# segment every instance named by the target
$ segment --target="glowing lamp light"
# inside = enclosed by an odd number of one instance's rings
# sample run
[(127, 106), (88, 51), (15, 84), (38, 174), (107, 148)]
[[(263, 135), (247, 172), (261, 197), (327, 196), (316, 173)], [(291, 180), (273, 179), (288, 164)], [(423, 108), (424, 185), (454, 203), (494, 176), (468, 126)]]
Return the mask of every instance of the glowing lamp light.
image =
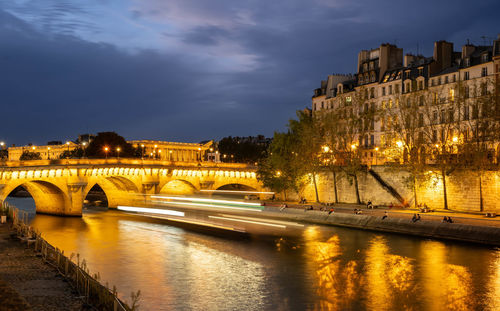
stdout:
[(436, 146), (434, 147), (439, 148), (439, 145), (437, 144), (434, 145)]
[(34, 146), (33, 145), (32, 150), (35, 150), (37, 148)]
[(330, 150), (331, 149), (327, 146), (323, 146), (323, 151), (325, 152), (329, 152)]
[(396, 144), (400, 149), (403, 145), (403, 142), (401, 141), (397, 141)]
[(458, 141), (458, 137), (456, 136), (455, 135), (452, 139), (453, 142), (457, 142)]
[(279, 176), (277, 177), (281, 176), (281, 171), (277, 171), (276, 174), (276, 176)]
[(375, 147), (375, 151), (379, 151), (379, 147)]
[(110, 149), (108, 147), (104, 147), (104, 151), (108, 152), (107, 151)]
[(351, 147), (351, 149), (354, 149), (352, 150), (356, 149), (357, 146), (354, 144), (352, 144)]
[(66, 145), (69, 145), (71, 143), (68, 141), (67, 140)]

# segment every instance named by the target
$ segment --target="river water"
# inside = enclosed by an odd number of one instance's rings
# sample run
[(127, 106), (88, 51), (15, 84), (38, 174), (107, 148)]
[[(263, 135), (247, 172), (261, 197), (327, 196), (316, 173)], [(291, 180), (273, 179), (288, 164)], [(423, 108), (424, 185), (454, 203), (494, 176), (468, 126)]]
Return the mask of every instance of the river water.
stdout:
[(102, 282), (117, 286), (120, 296), (130, 302), (130, 292), (141, 290), (140, 310), (500, 310), (500, 249), (463, 243), (447, 242), (333, 227), (309, 225), (275, 238), (256, 237), (252, 239), (226, 238), (194, 232), (171, 226), (159, 220), (129, 215), (113, 210), (85, 210), (82, 218), (67, 218), (34, 214), (34, 205), (31, 198), (9, 198), (10, 202), (22, 209), (32, 212), (32, 223), (52, 245), (64, 250), (66, 254), (77, 253), (86, 260), (91, 272), (99, 272)]

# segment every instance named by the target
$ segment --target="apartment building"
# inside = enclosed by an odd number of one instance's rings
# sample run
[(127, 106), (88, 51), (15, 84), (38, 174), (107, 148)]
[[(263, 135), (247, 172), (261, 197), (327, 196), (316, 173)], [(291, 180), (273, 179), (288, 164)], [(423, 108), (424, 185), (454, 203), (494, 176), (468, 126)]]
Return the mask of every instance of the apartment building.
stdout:
[(427, 57), (420, 55), (403, 54), (403, 50), (394, 45), (384, 44), (375, 49), (361, 51), (358, 55), (357, 73), (353, 75), (330, 75), (313, 94), (312, 101), (312, 112), (319, 116), (331, 113), (337, 114), (339, 122), (352, 123), (355, 128), (351, 144), (360, 151), (365, 163), (383, 163), (387, 161), (403, 161), (412, 153), (422, 154), (422, 158), (445, 148), (455, 150), (474, 137), (490, 137), (485, 147), (495, 161), (500, 157), (500, 149), (497, 137), (493, 138), (488, 131), (493, 129), (486, 127), (480, 120), (491, 119), (491, 113), (499, 113), (500, 67), (500, 35), (491, 45), (477, 46), (468, 43), (464, 45), (460, 51), (455, 51), (452, 43), (444, 41), (435, 42), (433, 57)]

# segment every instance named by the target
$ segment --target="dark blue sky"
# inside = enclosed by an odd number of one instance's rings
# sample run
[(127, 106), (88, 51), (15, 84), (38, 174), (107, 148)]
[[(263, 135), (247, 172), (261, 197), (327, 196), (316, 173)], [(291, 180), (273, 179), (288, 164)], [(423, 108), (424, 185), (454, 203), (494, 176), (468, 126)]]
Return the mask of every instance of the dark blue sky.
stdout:
[(291, 0), (254, 0), (250, 1), (216, 0), (0, 0), (0, 138), (9, 144), (43, 144), (50, 140), (74, 139), (78, 134), (114, 130), (128, 139), (156, 139), (191, 142), (220, 138), (224, 136), (272, 135), (275, 130), (283, 130), (289, 118), (294, 118), (296, 110), (309, 106), (312, 92), (329, 73), (354, 73), (359, 50), (375, 48), (384, 42), (395, 43), (409, 52), (432, 55), (433, 41), (446, 40), (454, 42), (456, 51), (467, 39), (476, 44), (483, 44), (482, 36), (493, 38), (500, 32), (500, 0), (449, 1)]

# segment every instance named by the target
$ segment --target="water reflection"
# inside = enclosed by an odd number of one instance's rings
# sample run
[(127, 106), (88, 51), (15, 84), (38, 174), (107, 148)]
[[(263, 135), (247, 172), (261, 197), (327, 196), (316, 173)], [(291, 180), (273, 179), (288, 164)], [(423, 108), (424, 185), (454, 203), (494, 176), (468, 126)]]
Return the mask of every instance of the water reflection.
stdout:
[(69, 253), (79, 253), (87, 260), (90, 271), (100, 271), (102, 280), (118, 287), (121, 297), (129, 299), (130, 292), (140, 289), (143, 294), (141, 302), (142, 310), (491, 310), (500, 310), (500, 250), (472, 245), (425, 240), (395, 235), (387, 235), (332, 227), (306, 226), (298, 239), (295, 234), (269, 241), (262, 238), (254, 240), (235, 240), (200, 234), (169, 226), (158, 220), (149, 220), (112, 211), (89, 211), (81, 218), (66, 218), (37, 215), (32, 223), (53, 244)]

